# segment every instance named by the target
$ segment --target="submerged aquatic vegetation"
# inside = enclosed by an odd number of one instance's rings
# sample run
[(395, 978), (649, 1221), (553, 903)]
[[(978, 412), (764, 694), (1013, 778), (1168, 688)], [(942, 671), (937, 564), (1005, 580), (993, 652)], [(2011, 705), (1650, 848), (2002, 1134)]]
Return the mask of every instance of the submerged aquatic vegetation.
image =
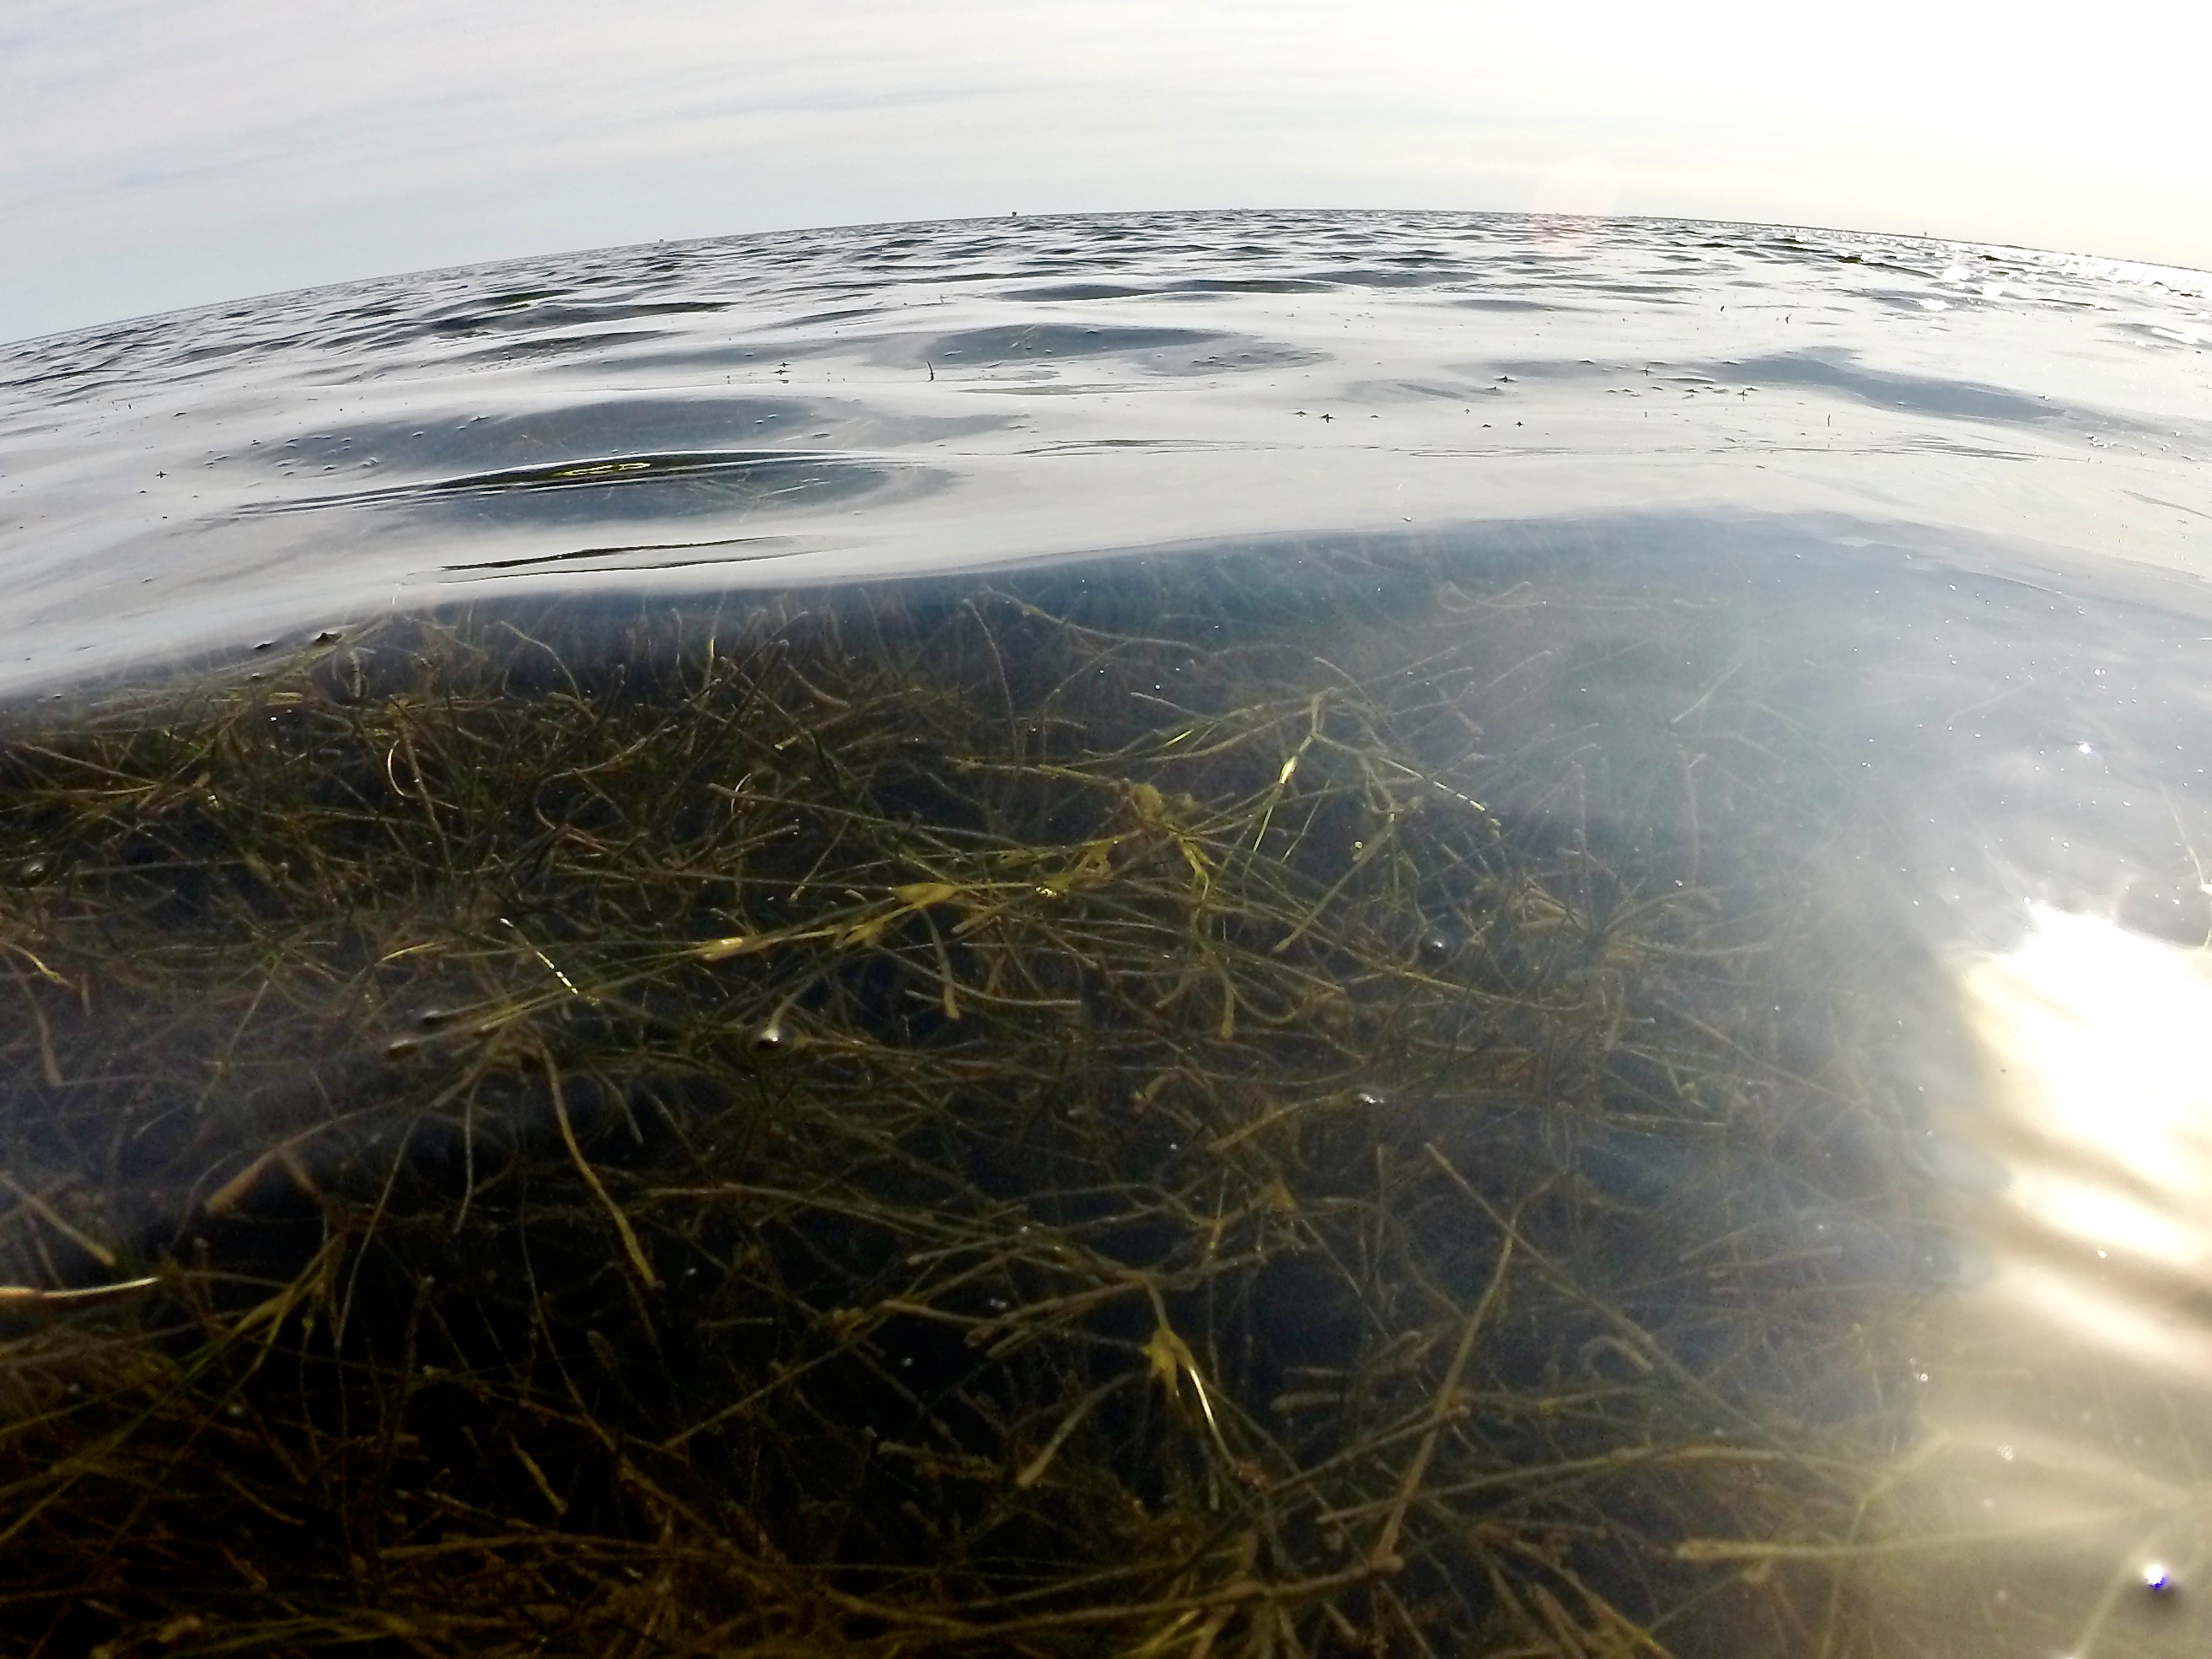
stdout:
[[(1903, 1373), (1921, 1216), (1902, 1111), (1857, 1032), (1868, 969), (1811, 878), (1838, 835), (1820, 763), (1784, 763), (1692, 623), (1348, 553), (1313, 557), (1296, 580), (1237, 558), (641, 609), (401, 621), (12, 726), (0, 757), (0, 1647), (55, 1652), (1510, 1654), (1878, 1651), (1881, 1622), (1846, 1572), (1851, 1547), (1882, 1534), (1880, 1478), (1910, 1426)], [(1667, 662), (1682, 697), (1595, 706), (1589, 665), (1631, 651)]]

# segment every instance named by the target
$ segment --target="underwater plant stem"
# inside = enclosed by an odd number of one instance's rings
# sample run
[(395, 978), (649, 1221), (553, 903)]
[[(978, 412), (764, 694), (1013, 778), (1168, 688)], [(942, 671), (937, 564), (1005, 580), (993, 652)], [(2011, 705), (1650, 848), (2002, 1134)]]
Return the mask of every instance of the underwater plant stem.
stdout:
[[(1430, 1410), (1428, 1425), (1401, 1479), (1399, 1491), (1368, 1555), (1370, 1566), (1379, 1572), (1395, 1561), (1398, 1540), (1407, 1511), (1423, 1484), (1442, 1431), (1453, 1417), (1453, 1403), (1482, 1329), (1501, 1301), (1513, 1255), (1516, 1234), (1510, 1225), (1504, 1232), (1490, 1279), (1468, 1316)], [(1443, 1162), (1443, 1156), (1432, 1145), (1428, 1151)]]
[(629, 1262), (642, 1287), (653, 1291), (662, 1286), (627, 1218), (613, 1200), (584, 1153), (575, 1133), (567, 1107), (559, 1071), (550, 1050), (541, 1042), (538, 1048), (545, 1069), (558, 1127), (572, 1160), (583, 1180), (610, 1216)]

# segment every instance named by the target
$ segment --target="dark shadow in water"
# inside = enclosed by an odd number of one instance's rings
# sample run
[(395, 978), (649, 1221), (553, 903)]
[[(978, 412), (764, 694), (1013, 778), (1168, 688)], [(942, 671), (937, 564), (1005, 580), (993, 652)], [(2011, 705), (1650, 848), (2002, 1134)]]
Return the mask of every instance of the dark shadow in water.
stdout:
[(381, 477), (413, 473), (423, 479), (563, 464), (586, 465), (610, 456), (757, 449), (769, 444), (784, 453), (801, 439), (834, 440), (840, 450), (962, 434), (999, 423), (996, 420), (931, 421), (879, 414), (860, 404), (805, 398), (735, 394), (588, 399), (465, 421), (426, 417), (337, 425), (264, 447), (256, 458), (284, 470), (357, 466), (374, 459)]
[(633, 300), (588, 303), (544, 291), (491, 297), (485, 302), (448, 311), (424, 321), (424, 331), (447, 335), (529, 328), (580, 326), (664, 315), (684, 315), (725, 309), (719, 301), (672, 300), (652, 301)]
[(872, 495), (901, 483), (912, 491), (943, 482), (933, 470), (778, 451), (620, 454), (544, 466), (516, 468), (384, 488), (248, 506), (237, 509), (240, 517), (341, 509), (392, 511), (418, 518), (514, 524), (576, 522), (596, 520), (675, 517), (809, 507)]
[(1702, 364), (1705, 371), (1755, 384), (1814, 386), (1838, 392), (1869, 404), (1948, 417), (2019, 425), (2042, 425), (2070, 418), (2066, 406), (1998, 386), (1948, 376), (1917, 375), (1862, 367), (1850, 354), (1823, 354), (1799, 351), (1773, 354), (1741, 360), (1733, 365)]
[(1459, 307), (1495, 313), (1549, 313), (1573, 308), (1548, 301), (1505, 296), (1480, 295), (1454, 300), (1452, 303)]
[(1274, 294), (1328, 291), (1340, 284), (1317, 279), (1286, 277), (1234, 279), (1193, 278), (1146, 283), (1131, 283), (1074, 282), (1010, 290), (1003, 296), (1012, 301), (1058, 302), (1164, 296), (1228, 294)]
[[(2035, 429), (2067, 426), (2168, 440), (2192, 429), (2198, 441), (2212, 436), (2212, 425), (2201, 422), (2156, 426), (2142, 419), (2080, 402), (2036, 396), (1995, 384), (1939, 374), (1919, 375), (1864, 366), (1849, 351), (1790, 351), (1728, 360), (1695, 359), (1650, 362), (1651, 384), (1698, 384), (1716, 389), (1803, 387), (1832, 393), (1865, 406), (1925, 416)], [(1497, 370), (1522, 381), (1614, 381), (1648, 365), (1582, 359), (1520, 358), (1498, 362)]]
[(1092, 327), (1041, 323), (1030, 325), (964, 330), (932, 337), (888, 337), (876, 344), (876, 360), (971, 368), (1077, 359), (1120, 358), (1156, 374), (1179, 374), (1199, 369), (1273, 368), (1327, 360), (1323, 353), (1270, 343), (1241, 334), (1215, 331), (1105, 325)]
[(503, 338), (497, 343), (449, 359), (455, 364), (507, 364), (580, 356), (669, 337), (664, 331), (633, 330), (601, 332), (552, 334), (541, 337)]
[[(643, 571), (745, 562), (794, 556), (810, 550), (809, 545), (790, 537), (755, 536), (673, 543), (646, 543), (589, 547), (560, 553), (447, 564), (441, 568), (449, 573), (520, 573), (551, 570), (597, 560), (620, 560), (619, 569)], [(635, 556), (660, 553), (678, 553), (726, 549), (750, 550), (720, 552), (707, 557), (643, 560)]]

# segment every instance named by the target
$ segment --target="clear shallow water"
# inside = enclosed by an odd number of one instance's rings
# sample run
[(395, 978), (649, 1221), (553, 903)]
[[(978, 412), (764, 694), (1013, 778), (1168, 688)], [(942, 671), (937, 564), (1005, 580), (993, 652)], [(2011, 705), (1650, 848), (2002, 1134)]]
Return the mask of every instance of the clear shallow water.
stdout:
[[(1418, 668), (1466, 698), (1458, 748), (1417, 749), (1435, 787), (1524, 843), (1775, 905), (1778, 878), (1806, 901), (1755, 1065), (1808, 1056), (1769, 1091), (1812, 1105), (1854, 1070), (1886, 1108), (1817, 1149), (1909, 1170), (1914, 1201), (1887, 1210), (1830, 1174), (1741, 1194), (1744, 1236), (1784, 1255), (1838, 1261), (1910, 1317), (1882, 1335), (1883, 1518), (1865, 1532), (1681, 1539), (1692, 1559), (1757, 1577), (1793, 1560), (1838, 1568), (1871, 1608), (1854, 1650), (1808, 1626), (1802, 1650), (2158, 1654), (2200, 1650), (2212, 1526), (2197, 1465), (2209, 1455), (2212, 1144), (2198, 1049), (2212, 1022), (2212, 826), (2203, 769), (2212, 743), (2211, 609), (2201, 575), (2212, 441), (2203, 280), (2027, 253), (1745, 228), (1251, 214), (904, 228), (636, 250), (298, 295), (12, 348), (0, 416), (0, 551), (16, 599), (0, 623), (0, 655), (19, 697), (185, 655), (356, 632), (377, 613), (471, 604), (520, 617), (561, 594), (741, 618), (752, 599), (836, 617), (835, 582), (914, 575), (945, 605), (1023, 580), (1022, 602), (1068, 616), (1095, 602), (1133, 639), (1144, 592), (1179, 640), (1215, 605), (1220, 663), (1262, 635), (1304, 653), (1280, 696), (1323, 701), (1335, 684), (1416, 710), (1393, 676)], [(1573, 1167), (1605, 1201), (1662, 1213), (1705, 1155), (1664, 1128), (1612, 1119)], [(1851, 1028), (1790, 1035), (1833, 975), (1853, 986)], [(1473, 874), (1419, 891), (1457, 929), (1486, 904)], [(1183, 708), (1170, 675), (1205, 652), (1127, 696)], [(1740, 1007), (1718, 1022), (1723, 1042), (1752, 1042)]]

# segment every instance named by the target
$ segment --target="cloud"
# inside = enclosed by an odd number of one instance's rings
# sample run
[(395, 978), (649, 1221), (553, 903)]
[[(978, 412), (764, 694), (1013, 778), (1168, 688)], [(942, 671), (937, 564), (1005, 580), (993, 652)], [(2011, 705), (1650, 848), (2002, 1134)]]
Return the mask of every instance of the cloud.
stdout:
[(1538, 7), (1426, 1), (1035, 4), (1027, 0), (843, 0), (832, 9), (743, 0), (488, 0), (469, 6), (392, 0), (371, 9), (322, 0), (15, 0), (0, 32), (0, 222), (15, 253), (0, 280), (0, 337), (307, 283), (519, 253), (797, 224), (1006, 211), (1237, 204), (1524, 207), (1572, 168), (1608, 176), (1620, 210), (1923, 230), (2212, 264), (2212, 197), (2190, 65), (2205, 61), (2212, 26), (2200, 10), (2137, 11), (2133, 28), (2056, 37), (1944, 0), (1792, 12), (1737, 1)]

